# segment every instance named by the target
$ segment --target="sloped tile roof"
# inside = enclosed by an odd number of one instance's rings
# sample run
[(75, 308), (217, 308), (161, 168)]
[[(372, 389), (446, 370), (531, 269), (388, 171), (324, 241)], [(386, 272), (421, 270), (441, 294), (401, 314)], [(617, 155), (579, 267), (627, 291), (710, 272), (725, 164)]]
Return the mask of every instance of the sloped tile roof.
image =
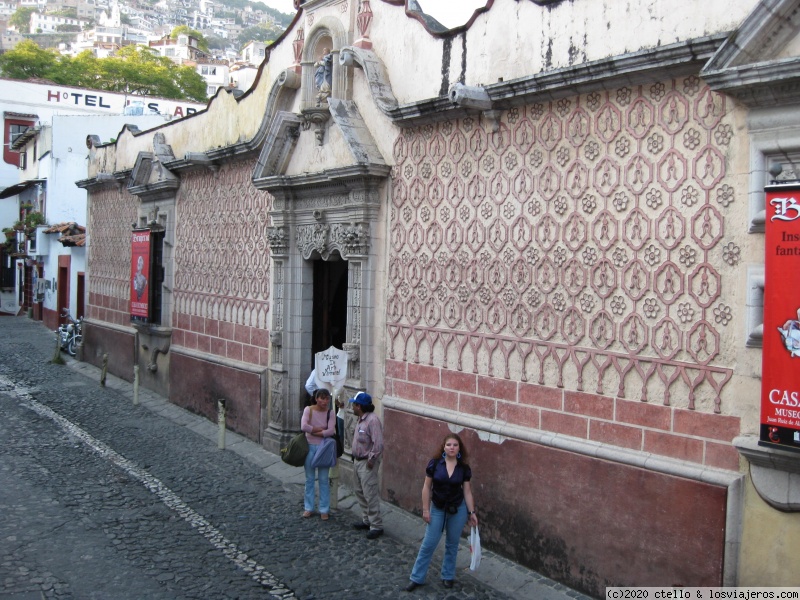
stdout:
[(67, 247), (84, 247), (86, 239), (86, 228), (74, 222), (64, 222), (49, 226), (43, 233), (58, 233), (62, 236), (57, 240)]
[(86, 236), (84, 232), (80, 234), (67, 236), (63, 236), (58, 239), (65, 247), (73, 246), (78, 247), (85, 247)]
[(79, 233), (85, 233), (86, 229), (74, 222), (64, 222), (62, 223), (55, 224), (44, 230), (44, 233), (59, 233), (64, 234), (68, 232), (68, 235), (75, 235)]

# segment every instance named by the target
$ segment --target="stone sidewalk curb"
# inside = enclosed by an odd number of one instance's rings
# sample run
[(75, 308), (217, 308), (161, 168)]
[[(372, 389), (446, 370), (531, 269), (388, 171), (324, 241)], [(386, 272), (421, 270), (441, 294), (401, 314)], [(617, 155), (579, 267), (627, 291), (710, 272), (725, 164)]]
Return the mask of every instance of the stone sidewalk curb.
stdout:
[[(519, 600), (565, 600), (569, 598), (584, 599), (588, 597), (486, 549), (482, 550), (482, 560), (479, 569), (474, 572), (469, 571), (470, 553), (467, 540), (462, 538), (457, 567), (460, 574), (469, 576), (502, 593)], [(305, 480), (303, 469), (284, 464), (278, 456), (269, 452), (249, 439), (228, 430), (225, 434), (225, 450), (233, 452), (260, 468), (265, 474), (282, 482), (284, 489), (301, 497)], [(219, 432), (217, 425), (174, 404), (157, 394), (139, 386), (139, 405), (177, 424), (187, 428), (217, 445)], [(421, 518), (384, 501), (382, 507), (384, 526), (387, 535), (405, 544), (418, 547), (424, 535), (425, 525)], [(344, 519), (357, 520), (361, 517), (356, 497), (346, 485), (338, 485), (338, 505), (331, 512), (341, 514)], [(101, 370), (93, 365), (62, 355), (68, 367), (99, 383)], [(132, 384), (108, 373), (105, 386), (116, 391), (133, 402), (134, 393)], [(444, 544), (440, 544), (436, 554), (437, 560), (441, 561)]]

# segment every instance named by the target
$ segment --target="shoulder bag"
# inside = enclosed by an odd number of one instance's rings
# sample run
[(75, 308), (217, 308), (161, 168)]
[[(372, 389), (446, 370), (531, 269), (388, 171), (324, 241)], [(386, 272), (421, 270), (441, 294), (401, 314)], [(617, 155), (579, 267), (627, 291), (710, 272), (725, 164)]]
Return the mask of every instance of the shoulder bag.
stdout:
[(305, 433), (300, 433), (291, 439), (287, 446), (281, 449), (281, 458), (283, 462), (292, 466), (300, 467), (304, 465), (309, 449), (308, 443), (306, 438)]

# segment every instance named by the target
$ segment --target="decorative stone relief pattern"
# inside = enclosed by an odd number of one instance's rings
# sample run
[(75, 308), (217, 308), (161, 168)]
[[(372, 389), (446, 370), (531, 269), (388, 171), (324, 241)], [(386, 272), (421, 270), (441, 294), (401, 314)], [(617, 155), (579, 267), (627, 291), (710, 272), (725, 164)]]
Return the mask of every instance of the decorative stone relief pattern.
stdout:
[(209, 318), (265, 329), (269, 328), (270, 261), (269, 242), (267, 230), (271, 196), (255, 188), (250, 180), (252, 164), (243, 163), (222, 168), (217, 174), (209, 171), (196, 172), (184, 177), (176, 208), (177, 215), (175, 265), (175, 313)]
[(407, 130), (395, 140), (387, 313), (390, 357), (484, 374), (641, 399), (659, 398), (666, 405), (679, 398), (691, 408), (702, 398), (703, 406), (720, 413), (720, 392), (733, 373), (713, 364), (722, 351), (720, 329), (732, 320), (732, 308), (721, 303), (723, 279), (719, 268), (740, 262), (740, 248), (725, 238), (725, 210), (733, 200), (733, 189), (726, 181), (726, 156), (733, 134), (725, 98), (707, 89), (696, 76), (680, 80), (587, 95), (507, 110), (494, 133), (473, 117)]
[(283, 412), (285, 389), (285, 385), (283, 373), (279, 371), (273, 371), (270, 378), (271, 384), (271, 396), (272, 400), (270, 414), (270, 422), (281, 426), (284, 417)]
[(94, 318), (100, 317), (96, 307), (92, 307), (93, 301), (97, 296), (112, 298), (122, 303), (127, 313), (127, 304), (130, 292), (130, 240), (131, 226), (137, 219), (138, 199), (113, 187), (91, 193), (91, 207), (88, 231), (92, 232), (91, 242), (88, 246), (88, 259), (91, 270), (91, 278), (89, 276), (90, 316)]
[[(284, 413), (283, 408), (288, 392), (287, 387), (288, 382), (284, 378), (282, 369), (283, 357), (284, 307), (284, 260), (275, 259), (273, 268), (274, 286), (274, 306), (271, 336), (271, 362), (273, 367), (270, 382), (271, 390), (270, 423), (280, 429), (283, 424)], [(280, 249), (286, 248), (282, 241), (280, 241)], [(282, 230), (284, 228), (274, 228)]]
[(325, 260), (335, 250), (339, 251), (343, 258), (347, 259), (354, 255), (367, 255), (369, 244), (369, 225), (365, 223), (351, 224), (334, 223), (330, 225), (318, 223), (313, 225), (304, 225), (298, 226), (296, 231), (297, 245), (302, 255), (306, 260), (310, 259), (313, 253), (319, 253)]

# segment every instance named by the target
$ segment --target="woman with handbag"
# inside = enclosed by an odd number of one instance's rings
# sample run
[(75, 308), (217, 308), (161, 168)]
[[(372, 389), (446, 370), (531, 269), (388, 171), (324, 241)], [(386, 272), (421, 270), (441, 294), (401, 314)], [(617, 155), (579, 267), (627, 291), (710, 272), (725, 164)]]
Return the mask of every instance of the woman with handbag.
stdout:
[(425, 535), (410, 577), (410, 582), (405, 589), (409, 592), (424, 584), (431, 559), (443, 533), (446, 532), (445, 552), (441, 571), (442, 583), (447, 588), (452, 588), (454, 583), (457, 555), (461, 533), (468, 520), (472, 527), (478, 524), (470, 482), (472, 475), (470, 467), (467, 463), (467, 451), (460, 437), (455, 434), (448, 434), (432, 459), (428, 462), (422, 493), (423, 518), (427, 524)]
[(305, 433), (309, 446), (309, 451), (304, 464), (305, 476), (304, 511), (302, 515), (306, 519), (312, 516), (315, 502), (315, 480), (319, 474), (319, 512), (322, 520), (329, 520), (330, 498), (329, 466), (315, 466), (314, 458), (326, 438), (330, 438), (335, 443), (333, 438), (336, 434), (336, 417), (331, 414), (330, 405), (331, 396), (329, 391), (323, 387), (315, 391), (314, 404), (305, 408), (301, 420), (301, 430)]

